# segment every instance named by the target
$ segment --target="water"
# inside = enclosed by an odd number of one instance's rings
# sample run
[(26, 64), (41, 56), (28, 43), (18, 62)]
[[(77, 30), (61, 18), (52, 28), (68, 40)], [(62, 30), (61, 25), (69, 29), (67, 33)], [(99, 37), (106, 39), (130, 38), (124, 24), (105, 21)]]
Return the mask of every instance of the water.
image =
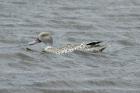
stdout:
[[(0, 0), (0, 93), (140, 93), (140, 47), (139, 49), (140, 41), (140, 0)], [(34, 39), (38, 33), (43, 31), (47, 31), (53, 34), (54, 41), (54, 45), (58, 47), (70, 43), (79, 43), (85, 41), (102, 40), (107, 42), (108, 48), (101, 54), (91, 54), (73, 53), (65, 55), (54, 55), (46, 53), (44, 54), (40, 53), (41, 49), (45, 46), (43, 44), (39, 44), (35, 46), (30, 47), (25, 45), (30, 41)], [(28, 51), (27, 52), (26, 47), (28, 47), (36, 50), (36, 52)]]

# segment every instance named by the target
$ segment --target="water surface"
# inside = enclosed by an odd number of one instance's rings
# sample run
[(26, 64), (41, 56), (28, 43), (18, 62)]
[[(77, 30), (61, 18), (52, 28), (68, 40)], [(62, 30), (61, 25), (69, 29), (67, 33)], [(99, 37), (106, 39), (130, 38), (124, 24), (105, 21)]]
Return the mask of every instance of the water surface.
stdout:
[[(140, 0), (0, 0), (0, 67), (0, 93), (140, 93), (140, 47), (139, 49), (140, 41)], [(69, 43), (79, 43), (85, 41), (102, 40), (107, 42), (109, 46), (102, 54), (91, 54), (73, 53), (66, 55), (61, 55), (43, 54), (39, 52), (44, 47), (43, 43), (29, 48), (35, 49), (37, 52), (26, 51), (25, 46), (28, 42), (33, 40), (38, 33), (43, 31), (47, 31), (53, 34), (54, 41), (54, 45), (58, 47)]]

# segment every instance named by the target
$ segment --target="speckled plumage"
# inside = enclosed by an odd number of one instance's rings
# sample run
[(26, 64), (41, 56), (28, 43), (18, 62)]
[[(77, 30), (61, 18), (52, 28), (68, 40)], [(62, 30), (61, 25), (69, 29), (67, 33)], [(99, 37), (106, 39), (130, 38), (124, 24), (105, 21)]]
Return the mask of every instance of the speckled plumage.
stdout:
[(57, 54), (63, 54), (72, 52), (76, 51), (87, 52), (95, 52), (93, 53), (101, 52), (107, 47), (103, 46), (100, 46), (98, 43), (98, 47), (96, 44), (95, 46), (87, 45), (86, 43), (83, 43), (79, 44), (70, 44), (60, 48), (55, 48), (51, 47), (49, 48), (44, 48), (45, 52), (47, 52)]

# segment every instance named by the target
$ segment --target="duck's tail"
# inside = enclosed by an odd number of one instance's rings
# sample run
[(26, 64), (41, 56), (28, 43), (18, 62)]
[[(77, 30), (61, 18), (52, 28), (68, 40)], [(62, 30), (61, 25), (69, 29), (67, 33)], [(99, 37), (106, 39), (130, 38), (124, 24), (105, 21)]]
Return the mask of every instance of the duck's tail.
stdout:
[(101, 52), (107, 48), (105, 46), (101, 48), (100, 47), (99, 52)]
[(94, 41), (96, 42), (92, 42), (87, 44), (89, 47), (93, 52), (101, 52), (106, 49), (106, 46), (101, 44), (103, 42), (101, 41)]

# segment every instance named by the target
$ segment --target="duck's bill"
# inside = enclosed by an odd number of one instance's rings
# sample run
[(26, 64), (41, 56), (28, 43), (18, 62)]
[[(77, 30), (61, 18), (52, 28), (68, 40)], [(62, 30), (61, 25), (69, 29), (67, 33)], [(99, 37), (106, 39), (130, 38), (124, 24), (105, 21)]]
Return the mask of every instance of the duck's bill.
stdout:
[(38, 38), (36, 39), (35, 40), (28, 43), (30, 45), (34, 45), (41, 42)]

